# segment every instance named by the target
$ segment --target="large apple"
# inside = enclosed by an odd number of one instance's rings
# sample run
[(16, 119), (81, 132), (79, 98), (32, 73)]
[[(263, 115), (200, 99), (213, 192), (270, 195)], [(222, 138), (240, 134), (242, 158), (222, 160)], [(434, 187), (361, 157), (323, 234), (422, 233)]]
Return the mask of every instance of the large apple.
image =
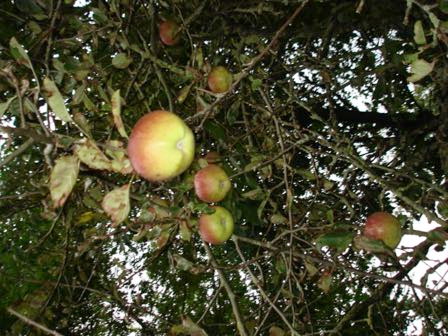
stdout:
[(194, 184), (195, 192), (198, 198), (203, 201), (209, 203), (218, 202), (224, 199), (231, 187), (231, 183), (229, 178), (225, 171), (220, 167), (213, 164), (209, 164), (209, 165), (201, 169), (195, 174), (194, 179)]
[(221, 244), (228, 240), (233, 233), (234, 227), (234, 223), (233, 218), (230, 212), (226, 209), (217, 205), (212, 208), (216, 211), (211, 214), (202, 214), (199, 219), (199, 232), (202, 239), (207, 242), (214, 245)]
[(208, 76), (208, 85), (211, 91), (215, 93), (222, 93), (226, 92), (230, 89), (232, 82), (232, 74), (223, 66), (217, 66), (212, 68)]
[(401, 227), (400, 223), (398, 219), (392, 215), (386, 212), (376, 212), (368, 216), (365, 227), (363, 233), (365, 237), (372, 239), (379, 240), (383, 241), (385, 245), (392, 249), (396, 248), (401, 239)]
[(175, 45), (179, 42), (180, 38), (179, 33), (179, 27), (176, 22), (169, 20), (165, 20), (167, 21), (162, 21), (159, 26), (159, 35), (162, 42), (166, 45), (171, 46)]
[(156, 110), (145, 115), (138, 120), (131, 133), (128, 145), (128, 152), (129, 158), (134, 169), (139, 175), (150, 181), (163, 181), (171, 179), (183, 173), (191, 164), (194, 158), (195, 144), (193, 133), (183, 120), (174, 113), (162, 110)]

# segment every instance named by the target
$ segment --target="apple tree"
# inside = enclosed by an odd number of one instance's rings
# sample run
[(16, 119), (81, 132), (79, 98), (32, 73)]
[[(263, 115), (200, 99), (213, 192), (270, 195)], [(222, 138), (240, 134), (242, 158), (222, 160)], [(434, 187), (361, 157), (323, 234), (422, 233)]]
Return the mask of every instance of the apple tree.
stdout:
[(447, 334), (448, 142), (448, 6), (447, 0), (345, 1), (317, 0), (225, 1), (207, 0), (1, 0), (0, 13), (0, 332), (5, 335), (437, 335)]

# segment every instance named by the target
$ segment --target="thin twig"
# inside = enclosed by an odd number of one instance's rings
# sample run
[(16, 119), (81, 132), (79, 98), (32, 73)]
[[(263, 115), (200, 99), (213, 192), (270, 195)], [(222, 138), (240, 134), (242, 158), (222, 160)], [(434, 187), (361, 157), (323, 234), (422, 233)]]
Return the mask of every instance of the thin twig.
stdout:
[(23, 321), (24, 322), (41, 330), (50, 335), (57, 336), (63, 336), (63, 335), (55, 331), (50, 329), (35, 321), (21, 314), (9, 307), (8, 306), (7, 310), (9, 313), (17, 317)]

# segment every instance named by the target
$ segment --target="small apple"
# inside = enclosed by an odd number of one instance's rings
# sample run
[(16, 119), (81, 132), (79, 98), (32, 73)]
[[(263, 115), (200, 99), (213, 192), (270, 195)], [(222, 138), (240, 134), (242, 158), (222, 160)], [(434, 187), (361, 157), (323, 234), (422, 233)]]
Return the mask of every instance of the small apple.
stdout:
[(401, 227), (400, 223), (398, 219), (392, 215), (386, 212), (376, 212), (368, 216), (365, 227), (364, 228), (363, 235), (368, 238), (383, 241), (385, 245), (392, 249), (395, 249), (401, 239)]
[(208, 85), (211, 91), (215, 93), (223, 93), (229, 90), (232, 84), (232, 74), (223, 66), (217, 66), (212, 68), (208, 76)]
[(203, 201), (209, 203), (218, 202), (224, 199), (231, 187), (231, 183), (229, 178), (225, 171), (220, 167), (213, 164), (209, 164), (209, 165), (201, 169), (195, 174), (194, 179), (194, 184), (195, 192), (198, 198)]
[(131, 133), (128, 144), (128, 152), (129, 158), (134, 169), (140, 176), (150, 181), (163, 181), (171, 179), (183, 173), (191, 164), (194, 158), (195, 146), (194, 136), (190, 128), (186, 125), (184, 121), (174, 113), (162, 110), (156, 110), (145, 115), (138, 120)]
[(179, 41), (180, 39), (179, 32), (179, 28), (178, 24), (173, 21), (169, 20), (165, 20), (167, 21), (162, 21), (159, 26), (159, 35), (161, 40), (163, 44), (170, 46), (176, 45)]
[(233, 233), (234, 227), (234, 223), (233, 218), (230, 212), (226, 209), (222, 207), (218, 206), (212, 206), (215, 212), (211, 214), (202, 214), (199, 219), (199, 232), (202, 239), (206, 242), (216, 245), (221, 244), (228, 240)]

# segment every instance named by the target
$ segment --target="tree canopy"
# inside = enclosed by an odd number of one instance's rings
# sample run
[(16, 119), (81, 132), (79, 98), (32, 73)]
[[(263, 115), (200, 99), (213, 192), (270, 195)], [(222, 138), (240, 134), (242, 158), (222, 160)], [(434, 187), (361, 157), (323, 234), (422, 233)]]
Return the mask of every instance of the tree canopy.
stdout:
[[(1, 0), (0, 11), (0, 331), (6, 335), (412, 335), (442, 335), (448, 333), (447, 269), (448, 205), (448, 4), (447, 0), (345, 1), (315, 0), (228, 1), (209, 0)], [(127, 155), (128, 137), (137, 121), (148, 112), (161, 109), (174, 112), (193, 130), (196, 147), (194, 161), (183, 174), (165, 182), (149, 182), (134, 172)], [(193, 177), (198, 170), (208, 165), (211, 155), (232, 181), (231, 192), (217, 204), (229, 210), (235, 222), (234, 235), (221, 246), (204, 242), (198, 232), (198, 217), (214, 210), (195, 195)], [(395, 250), (362, 235), (366, 217), (377, 211), (392, 213), (400, 222), (404, 235)], [(211, 93), (206, 79), (214, 66), (225, 66), (232, 74), (231, 88), (223, 93)], [(160, 22), (176, 23), (175, 43), (162, 43), (159, 34)], [(416, 230), (413, 225), (426, 220), (437, 228)], [(433, 260), (429, 253), (446, 251), (441, 260)], [(425, 264), (423, 273), (414, 272)]]

